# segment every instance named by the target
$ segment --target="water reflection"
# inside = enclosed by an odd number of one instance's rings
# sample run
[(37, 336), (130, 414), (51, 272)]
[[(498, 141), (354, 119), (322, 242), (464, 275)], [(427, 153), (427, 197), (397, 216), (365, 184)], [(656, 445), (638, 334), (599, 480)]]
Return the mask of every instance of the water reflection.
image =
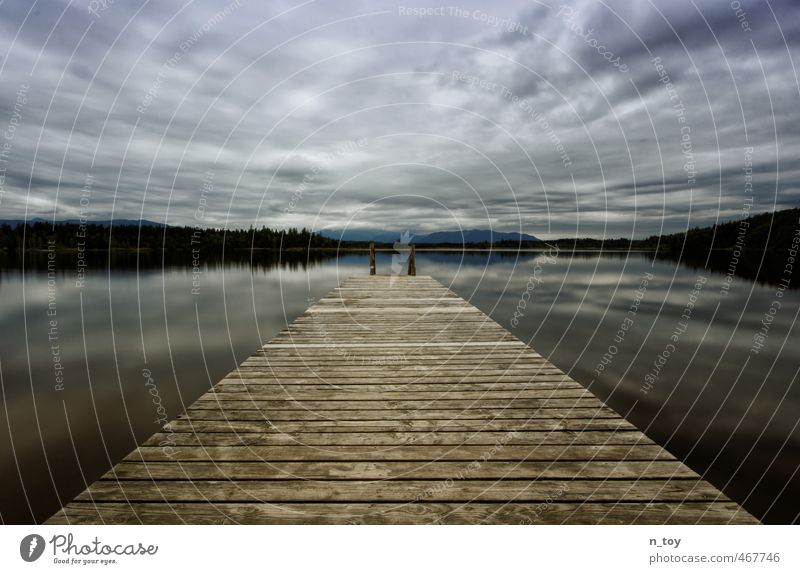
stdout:
[[(345, 277), (368, 272), (366, 253), (311, 252), (277, 256), (268, 251), (199, 262), (199, 274), (186, 254), (91, 255), (84, 287), (76, 286), (73, 255), (57, 255), (49, 267), (46, 253), (22, 262), (5, 259), (0, 274), (0, 315), (4, 319), (0, 372), (5, 408), (0, 423), (13, 433), (0, 435), (0, 454), (3, 458), (0, 510), (4, 522), (28, 522), (46, 518), (158, 428), (159, 413), (151, 389), (155, 387), (163, 412), (171, 419), (307, 307), (309, 299), (323, 296)], [(790, 353), (798, 336), (792, 332), (799, 307), (797, 291), (786, 291), (778, 298), (776, 285), (736, 279), (723, 291), (724, 274), (639, 253), (579, 254), (561, 252), (550, 261), (536, 253), (451, 253), (418, 251), (418, 273), (433, 275), (545, 355), (655, 439), (757, 515), (779, 523), (796, 520), (800, 490), (792, 479), (800, 461), (797, 417), (800, 395), (793, 385), (799, 364)], [(751, 354), (754, 338), (776, 299), (780, 300), (761, 350)], [(705, 278), (687, 318), (682, 318), (699, 277)], [(378, 258), (378, 273), (390, 273), (390, 257), (386, 253)], [(667, 345), (673, 345), (666, 360), (662, 356)], [(638, 297), (635, 314), (629, 312)]]
[[(800, 435), (797, 430), (800, 391), (794, 385), (799, 363), (790, 351), (796, 344), (795, 322), (800, 309), (798, 292), (736, 279), (726, 290), (724, 274), (653, 258), (651, 254), (577, 255), (565, 254), (552, 265), (542, 263), (531, 299), (515, 329), (511, 321), (537, 261), (526, 256), (512, 262), (492, 258), (484, 268), (437, 265), (432, 273), (482, 309), (590, 389), (653, 438), (754, 513), (776, 522), (796, 521), (800, 507), (800, 489), (792, 479), (800, 461)], [(777, 299), (782, 304), (772, 319), (764, 347), (753, 353), (754, 336), (763, 330), (762, 321)], [(642, 279), (651, 277), (642, 295)], [(628, 313), (638, 299), (635, 314)], [(687, 318), (686, 308), (695, 299)]]

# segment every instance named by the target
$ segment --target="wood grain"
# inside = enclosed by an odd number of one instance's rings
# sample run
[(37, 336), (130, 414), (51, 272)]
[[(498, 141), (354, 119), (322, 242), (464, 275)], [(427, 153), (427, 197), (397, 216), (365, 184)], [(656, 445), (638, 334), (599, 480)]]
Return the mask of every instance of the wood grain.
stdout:
[(82, 492), (47, 522), (55, 524), (687, 524), (757, 523), (751, 515), (633, 426), (573, 379), (472, 305), (428, 276), (366, 276), (350, 278), (307, 310), (173, 420)]

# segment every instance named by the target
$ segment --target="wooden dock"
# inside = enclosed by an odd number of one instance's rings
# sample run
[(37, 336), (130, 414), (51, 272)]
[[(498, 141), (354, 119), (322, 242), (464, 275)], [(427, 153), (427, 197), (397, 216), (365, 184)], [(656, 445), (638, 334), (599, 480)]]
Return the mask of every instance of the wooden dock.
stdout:
[(757, 523), (754, 518), (508, 331), (438, 282), (427, 276), (366, 276), (347, 279), (189, 407), (188, 411), (138, 448), (47, 521), (51, 524), (142, 523), (303, 523), (307, 524), (378, 523), (486, 523), (519, 524), (570, 523)]

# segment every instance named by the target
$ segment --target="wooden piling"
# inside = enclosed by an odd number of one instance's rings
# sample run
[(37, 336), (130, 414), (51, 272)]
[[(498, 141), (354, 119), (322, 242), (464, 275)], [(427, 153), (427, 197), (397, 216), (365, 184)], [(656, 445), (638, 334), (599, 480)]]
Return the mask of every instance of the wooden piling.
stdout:
[(376, 274), (376, 269), (375, 250), (375, 246), (374, 242), (370, 242), (370, 275), (373, 276)]

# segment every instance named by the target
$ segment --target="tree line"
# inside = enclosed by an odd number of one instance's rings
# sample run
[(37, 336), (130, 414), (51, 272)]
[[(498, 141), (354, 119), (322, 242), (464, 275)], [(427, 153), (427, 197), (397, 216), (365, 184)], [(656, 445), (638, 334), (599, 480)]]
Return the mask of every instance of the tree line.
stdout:
[(713, 250), (728, 250), (739, 249), (743, 251), (756, 252), (766, 251), (774, 253), (782, 252), (789, 248), (793, 238), (800, 226), (800, 209), (795, 208), (754, 215), (743, 219), (724, 222), (707, 227), (695, 227), (683, 232), (660, 235), (654, 235), (641, 239), (613, 238), (567, 238), (545, 241), (500, 241), (493, 244), (486, 243), (471, 245), (477, 247), (546, 249), (548, 245), (556, 245), (563, 250), (599, 249), (608, 250), (626, 250), (631, 249), (655, 251), (662, 254), (673, 256), (682, 252), (693, 256), (706, 255)]
[[(344, 241), (328, 238), (304, 228), (272, 229), (267, 227), (233, 230), (229, 229), (135, 225), (108, 226), (92, 224), (35, 222), (22, 225), (0, 225), (0, 248), (6, 251), (43, 250), (52, 244), (57, 249), (109, 250), (156, 249), (176, 250), (189, 249), (202, 249), (206, 251), (249, 249), (309, 249), (332, 248), (367, 248), (370, 242), (360, 241)], [(769, 251), (775, 253), (788, 249), (800, 223), (800, 209), (795, 208), (751, 216), (745, 219), (726, 222), (703, 228), (695, 227), (684, 232), (662, 235), (655, 235), (642, 239), (610, 238), (566, 238), (548, 241), (505, 241), (462, 244), (424, 244), (419, 248), (463, 248), (547, 249), (549, 245), (557, 245), (560, 249), (569, 251), (585, 249), (622, 250), (634, 249), (651, 250), (667, 256), (674, 256), (682, 252), (693, 257), (707, 254), (713, 250)], [(384, 248), (393, 245), (376, 243)]]
[(38, 250), (48, 249), (52, 245), (57, 249), (108, 250), (156, 249), (181, 250), (201, 249), (205, 251), (213, 251), (245, 249), (302, 249), (335, 248), (340, 242), (305, 229), (289, 228), (285, 230), (277, 230), (265, 227), (233, 230), (228, 229), (134, 225), (107, 226), (91, 224), (35, 222), (18, 226), (0, 225), (0, 247), (7, 251)]

